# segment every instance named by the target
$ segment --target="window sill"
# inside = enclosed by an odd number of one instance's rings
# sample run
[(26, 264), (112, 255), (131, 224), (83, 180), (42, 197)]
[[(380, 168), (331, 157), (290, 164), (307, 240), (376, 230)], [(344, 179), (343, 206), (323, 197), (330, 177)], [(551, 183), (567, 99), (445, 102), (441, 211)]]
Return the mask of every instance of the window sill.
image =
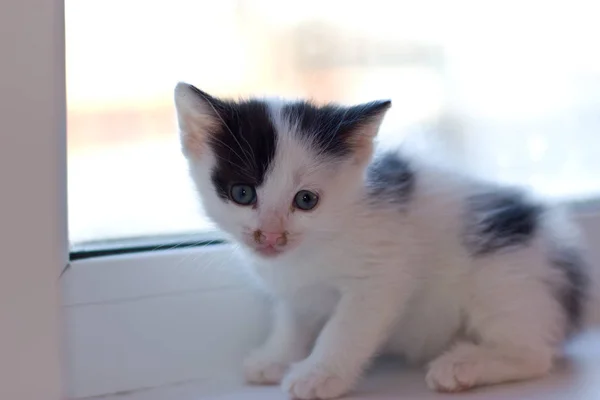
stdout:
[[(553, 400), (561, 400), (571, 398), (595, 400), (600, 392), (600, 382), (597, 378), (600, 374), (600, 330), (583, 336), (571, 345), (569, 352), (569, 361), (560, 366), (551, 376), (541, 380), (483, 388), (463, 395), (459, 394), (453, 395), (452, 399), (489, 400), (510, 400), (519, 398)], [(289, 398), (277, 387), (253, 387), (240, 384), (239, 380), (228, 385), (202, 382), (192, 382), (104, 397), (103, 400), (205, 400), (211, 399), (228, 400), (283, 400)], [(351, 398), (358, 400), (387, 400), (403, 398), (430, 400), (449, 397), (431, 392), (425, 385), (423, 372), (412, 369), (407, 369), (393, 362), (379, 364), (363, 382)]]
[[(243, 261), (237, 258), (229, 244), (75, 260), (62, 277), (63, 291), (63, 307), (66, 324), (68, 395), (71, 400), (126, 392), (130, 394), (118, 400), (204, 399), (220, 393), (221, 399), (249, 399), (251, 394), (261, 399), (285, 399), (277, 388), (249, 388), (241, 386), (238, 375), (243, 357), (262, 340), (268, 320), (267, 301), (251, 286), (243, 269)], [(574, 367), (542, 382), (494, 389), (485, 398), (502, 399), (514, 398), (514, 390), (531, 391), (531, 398), (548, 396), (550, 388), (562, 399), (579, 387), (580, 393), (593, 385), (589, 377), (600, 375), (600, 333), (595, 341), (589, 341), (580, 361), (576, 359)], [(377, 392), (364, 398), (393, 398), (400, 393), (412, 393), (411, 397), (434, 398), (424, 388), (422, 377), (416, 371), (398, 374), (384, 370), (374, 374), (365, 384), (364, 389), (375, 388)], [(600, 262), (600, 247), (592, 245), (600, 242), (600, 213), (580, 213), (594, 263)], [(596, 301), (590, 326), (600, 326), (600, 301)], [(600, 278), (600, 269), (594, 268), (596, 278)], [(224, 381), (230, 382), (222, 387), (214, 383)], [(159, 389), (141, 390), (154, 387)]]

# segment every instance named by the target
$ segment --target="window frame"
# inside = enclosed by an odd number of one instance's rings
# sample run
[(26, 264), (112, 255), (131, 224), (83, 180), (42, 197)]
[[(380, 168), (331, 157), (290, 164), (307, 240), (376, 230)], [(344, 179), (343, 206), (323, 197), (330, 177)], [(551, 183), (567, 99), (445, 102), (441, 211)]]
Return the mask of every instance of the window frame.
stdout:
[(6, 0), (0, 3), (0, 56), (2, 67), (0, 78), (0, 180), (2, 191), (2, 201), (0, 209), (0, 327), (0, 398), (31, 400), (45, 399), (58, 400), (63, 398), (61, 341), (60, 296), (59, 278), (68, 261), (66, 182), (66, 126), (64, 39), (64, 9), (62, 0)]

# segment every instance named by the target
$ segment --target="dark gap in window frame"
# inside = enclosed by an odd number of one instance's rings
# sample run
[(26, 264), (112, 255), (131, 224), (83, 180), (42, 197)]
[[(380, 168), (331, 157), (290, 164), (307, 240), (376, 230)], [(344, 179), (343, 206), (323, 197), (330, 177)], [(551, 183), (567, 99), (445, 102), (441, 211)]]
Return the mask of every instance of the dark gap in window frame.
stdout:
[(147, 252), (165, 251), (188, 248), (221, 245), (228, 243), (225, 239), (217, 237), (214, 239), (207, 239), (205, 234), (183, 234), (181, 235), (163, 235), (143, 237), (123, 238), (118, 238), (101, 241), (92, 241), (73, 244), (70, 249), (69, 256), (69, 260), (73, 261), (99, 257)]

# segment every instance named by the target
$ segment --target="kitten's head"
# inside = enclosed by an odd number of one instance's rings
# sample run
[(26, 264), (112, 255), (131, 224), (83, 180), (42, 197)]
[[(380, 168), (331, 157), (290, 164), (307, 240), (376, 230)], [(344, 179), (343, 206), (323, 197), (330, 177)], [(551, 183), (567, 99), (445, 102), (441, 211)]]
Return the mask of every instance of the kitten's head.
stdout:
[(215, 98), (188, 84), (180, 83), (175, 90), (175, 100), (180, 128), (183, 151), (189, 163), (192, 177), (198, 189), (206, 212), (219, 226), (259, 256), (269, 258), (291, 251), (310, 238), (317, 240), (324, 235), (335, 235), (334, 227), (338, 211), (356, 200), (362, 186), (364, 170), (371, 158), (374, 138), (385, 113), (391, 105), (391, 101), (380, 101), (349, 107), (333, 105), (317, 106), (307, 102), (286, 102), (261, 100), (231, 101)]

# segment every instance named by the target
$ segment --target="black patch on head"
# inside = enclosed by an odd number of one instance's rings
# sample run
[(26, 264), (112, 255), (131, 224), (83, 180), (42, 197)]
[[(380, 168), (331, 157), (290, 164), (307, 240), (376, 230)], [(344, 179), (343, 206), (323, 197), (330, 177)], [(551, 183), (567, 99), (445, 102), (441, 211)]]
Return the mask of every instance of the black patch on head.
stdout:
[(219, 124), (215, 125), (215, 132), (210, 132), (209, 139), (209, 144), (216, 157), (216, 164), (212, 172), (212, 181), (216, 188), (219, 196), (224, 199), (229, 199), (229, 189), (232, 184), (243, 183), (257, 187), (263, 183), (267, 171), (275, 153), (276, 143), (276, 132), (269, 116), (269, 111), (266, 103), (258, 100), (251, 100), (238, 102), (226, 101), (214, 98), (203, 92), (194, 88), (199, 97), (205, 100), (216, 113), (216, 118)]
[(474, 194), (466, 199), (465, 225), (464, 232), (464, 243), (469, 252), (474, 256), (480, 256), (490, 254), (503, 249), (524, 246), (528, 245), (537, 232), (539, 221), (539, 217), (543, 210), (541, 206), (528, 200), (524, 194), (517, 190), (504, 188)]
[(407, 160), (401, 157), (400, 153), (394, 152), (388, 152), (376, 157), (367, 169), (366, 182), (368, 193), (375, 201), (382, 199), (393, 203), (406, 204), (409, 200), (414, 189), (415, 183), (415, 174)]
[(570, 325), (570, 330), (574, 330), (580, 325), (584, 312), (585, 305), (588, 295), (588, 270), (586, 261), (581, 251), (575, 248), (563, 248), (557, 247), (550, 256), (550, 264), (564, 274), (565, 282), (564, 286), (558, 288), (557, 293), (558, 299), (564, 310)]
[(334, 157), (342, 157), (351, 153), (353, 149), (352, 135), (362, 126), (370, 122), (384, 111), (391, 106), (391, 101), (377, 101), (349, 107), (344, 107), (332, 104), (322, 106), (318, 106), (305, 101), (301, 101), (283, 105), (282, 112), (283, 117), (299, 124), (298, 134), (316, 147), (321, 152)]

